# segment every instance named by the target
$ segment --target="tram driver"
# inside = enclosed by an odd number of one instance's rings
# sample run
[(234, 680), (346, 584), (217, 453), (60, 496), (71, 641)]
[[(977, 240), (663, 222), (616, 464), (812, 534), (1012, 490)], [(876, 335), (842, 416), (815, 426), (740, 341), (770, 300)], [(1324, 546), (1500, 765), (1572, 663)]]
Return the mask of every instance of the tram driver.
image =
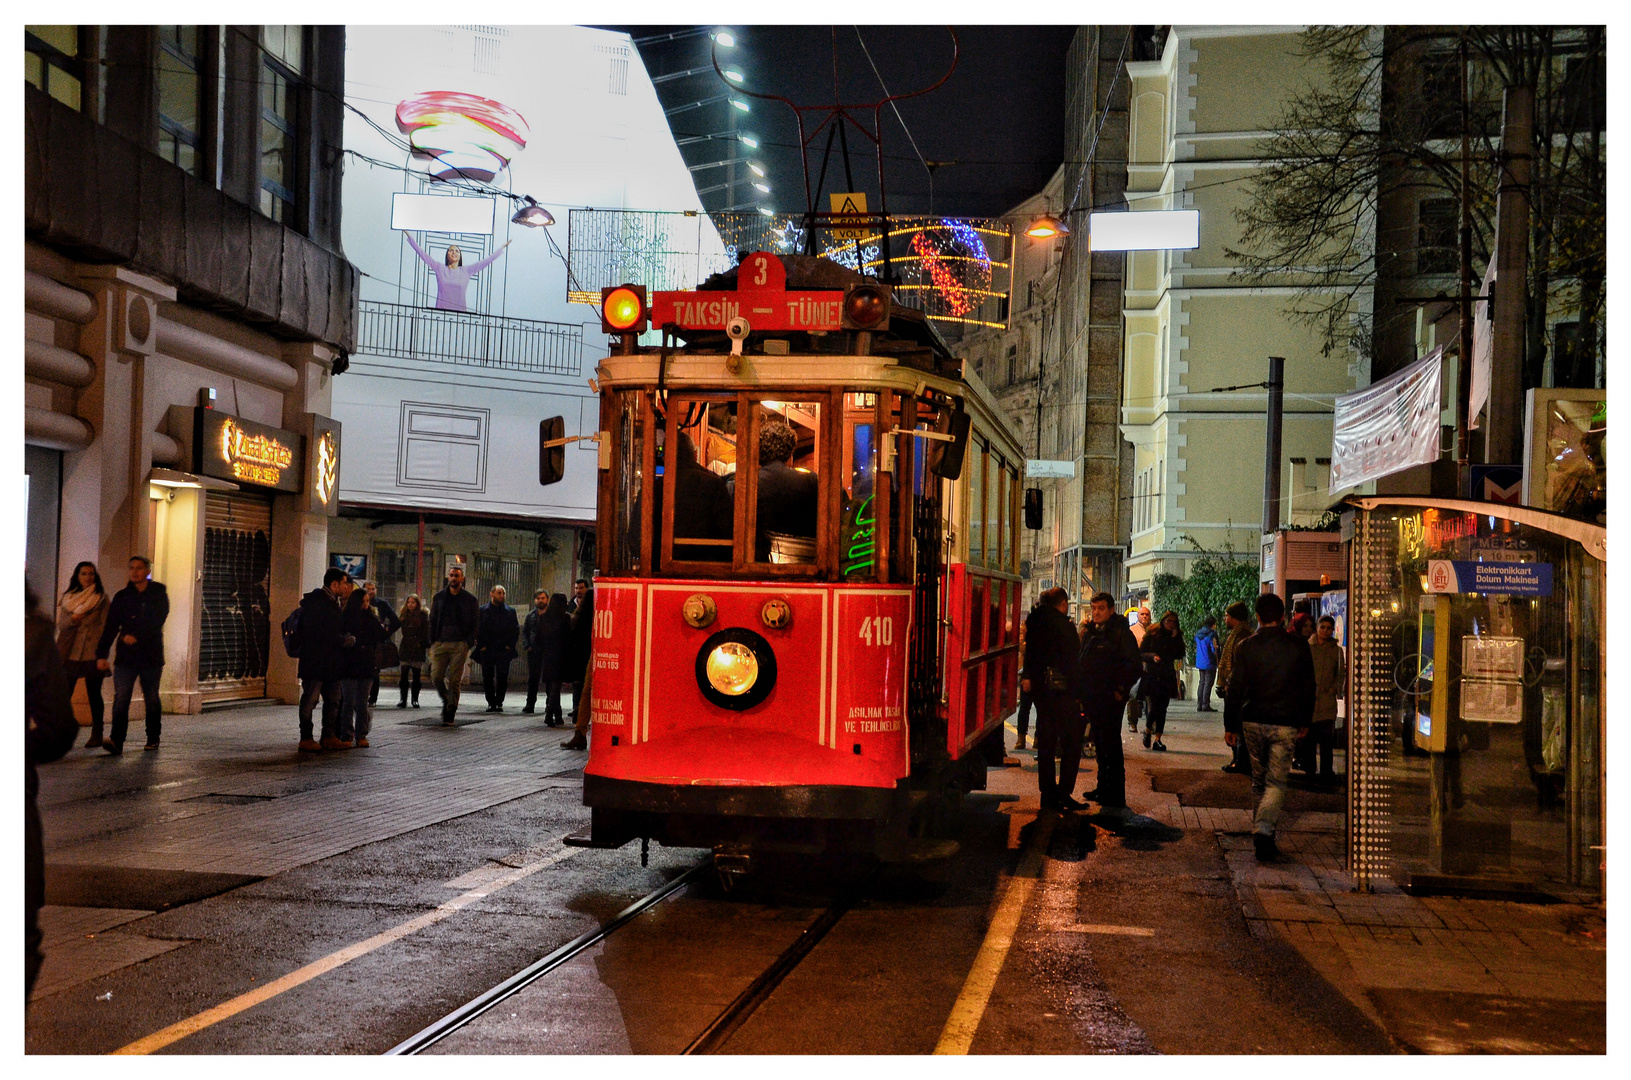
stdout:
[(760, 467), (757, 482), (757, 529), (755, 560), (762, 562), (770, 559), (770, 532), (803, 538), (815, 538), (817, 529), (818, 497), (819, 482), (815, 473), (792, 468), (791, 461), (797, 448), (797, 438), (789, 423), (780, 419), (768, 419), (760, 426), (758, 448)]
[(677, 437), (674, 484), (675, 496), (673, 528), (674, 545), (673, 550), (675, 559), (714, 562), (731, 562), (732, 550), (729, 544), (685, 544), (684, 540), (731, 540), (734, 530), (734, 512), (732, 494), (724, 478), (715, 474), (699, 462), (695, 444), (688, 433), (681, 431)]

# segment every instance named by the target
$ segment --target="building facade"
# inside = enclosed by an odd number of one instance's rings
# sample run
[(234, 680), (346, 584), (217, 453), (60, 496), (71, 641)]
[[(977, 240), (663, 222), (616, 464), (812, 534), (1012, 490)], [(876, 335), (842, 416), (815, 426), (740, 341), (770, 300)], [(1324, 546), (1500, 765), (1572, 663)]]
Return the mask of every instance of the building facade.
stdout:
[[(1141, 594), (1158, 572), (1185, 576), (1188, 562), (1203, 550), (1257, 556), (1262, 528), (1267, 389), (1268, 356), (1285, 357), (1285, 389), (1279, 517), (1282, 525), (1312, 524), (1328, 508), (1332, 398), (1370, 382), (1369, 360), (1352, 348), (1324, 352), (1319, 332), (1294, 318), (1288, 307), (1297, 282), (1243, 284), (1227, 250), (1240, 244), (1235, 211), (1249, 196), (1249, 180), (1263, 165), (1261, 142), (1280, 123), (1289, 97), (1324, 73), (1301, 53), (1295, 27), (1169, 27), (1159, 58), (1129, 62), (1131, 97), (1125, 200), (1128, 210), (1199, 209), (1201, 245), (1194, 251), (1144, 251), (1127, 253), (1124, 298), (1125, 335), (1121, 388), (1121, 431), (1132, 445), (1130, 550), (1125, 563), (1129, 588)], [(1366, 287), (1351, 299), (1356, 317), (1371, 304)]]
[(276, 642), (276, 625), (323, 574), (342, 437), (330, 410), (333, 383), (355, 346), (357, 274), (340, 249), (339, 169), (345, 32), (340, 27), (30, 26), (25, 29), (25, 447), (28, 582), (46, 605), (53, 604), (79, 560), (95, 561), (110, 591), (122, 587), (129, 557), (144, 554), (170, 595), (162, 695), (166, 710), (193, 714), (212, 702), (253, 697), (298, 698), (295, 664)]

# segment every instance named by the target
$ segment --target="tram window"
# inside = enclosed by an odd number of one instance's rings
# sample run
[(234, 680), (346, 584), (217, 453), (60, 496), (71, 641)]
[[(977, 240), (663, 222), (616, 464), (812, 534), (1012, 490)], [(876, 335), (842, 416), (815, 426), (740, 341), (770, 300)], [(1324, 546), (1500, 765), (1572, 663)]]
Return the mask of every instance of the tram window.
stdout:
[(984, 508), (985, 498), (984, 471), (985, 451), (983, 446), (971, 440), (968, 449), (968, 458), (965, 462), (965, 473), (968, 477), (970, 496), (968, 516), (968, 547), (967, 564), (971, 567), (984, 566)]
[(1000, 569), (1009, 573), (1016, 572), (1014, 565), (1014, 555), (1019, 517), (1018, 498), (1018, 480), (1015, 468), (1009, 465), (1004, 472), (1004, 495), (1003, 499), (1004, 515), (1004, 524), (1002, 554)]
[(871, 393), (846, 393), (844, 397), (843, 458), (839, 544), (838, 551), (840, 580), (864, 581), (876, 578), (878, 549), (876, 525), (878, 514), (875, 492), (878, 445), (876, 417), (876, 395)]
[(617, 453), (617, 472), (614, 481), (616, 504), (613, 513), (613, 572), (636, 573), (640, 572), (640, 495), (643, 489), (643, 430), (641, 422), (641, 391), (625, 391), (615, 394), (613, 420)]
[(818, 401), (761, 400), (756, 403), (754, 434), (758, 467), (755, 489), (753, 562), (815, 566), (817, 559), (817, 524), (819, 520), (820, 473), (827, 448), (822, 447), (822, 407)]
[(989, 457), (987, 513), (986, 537), (987, 551), (986, 566), (991, 569), (1006, 570), (1006, 546), (1007, 540), (1003, 509), (1008, 500), (1007, 479), (1006, 472), (1001, 458), (994, 454)]
[(734, 497), (728, 478), (734, 475), (736, 460), (737, 403), (733, 401), (670, 398), (666, 409), (672, 448), (666, 438), (663, 457), (661, 498), (672, 499), (672, 513), (665, 513), (665, 562), (733, 563), (735, 527)]

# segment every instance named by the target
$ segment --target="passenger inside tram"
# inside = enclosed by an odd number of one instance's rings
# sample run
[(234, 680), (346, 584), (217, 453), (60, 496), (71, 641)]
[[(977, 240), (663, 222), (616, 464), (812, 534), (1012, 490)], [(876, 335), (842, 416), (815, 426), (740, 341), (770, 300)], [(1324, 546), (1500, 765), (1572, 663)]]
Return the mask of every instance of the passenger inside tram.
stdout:
[[(686, 431), (677, 434), (674, 478), (673, 555), (676, 560), (715, 562), (731, 562), (734, 515), (732, 495), (725, 479), (700, 463), (694, 441)], [(689, 543), (685, 541), (706, 541), (702, 543)]]

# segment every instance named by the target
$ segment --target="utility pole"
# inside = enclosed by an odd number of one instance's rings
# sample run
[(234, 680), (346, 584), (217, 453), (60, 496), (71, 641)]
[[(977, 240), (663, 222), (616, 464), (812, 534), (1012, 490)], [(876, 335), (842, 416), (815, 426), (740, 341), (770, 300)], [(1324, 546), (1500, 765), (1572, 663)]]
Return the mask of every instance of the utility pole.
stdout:
[(1505, 93), (1497, 219), (1496, 275), (1492, 311), (1493, 350), (1485, 441), (1485, 461), (1494, 464), (1514, 464), (1520, 462), (1523, 425), (1523, 360), (1526, 347), (1525, 329), (1533, 131), (1535, 102), (1533, 88), (1526, 85), (1507, 86)]
[(1284, 377), (1284, 358), (1270, 356), (1267, 384), (1267, 426), (1265, 456), (1265, 480), (1262, 531), (1264, 535), (1273, 535), (1280, 527), (1281, 462)]
[(1457, 371), (1457, 439), (1458, 497), (1468, 497), (1470, 490), (1469, 414), (1472, 372), (1473, 316), (1471, 249), (1470, 141), (1470, 82), (1467, 41), (1463, 36), (1459, 48), (1461, 79), (1461, 123), (1459, 273), (1459, 353)]

